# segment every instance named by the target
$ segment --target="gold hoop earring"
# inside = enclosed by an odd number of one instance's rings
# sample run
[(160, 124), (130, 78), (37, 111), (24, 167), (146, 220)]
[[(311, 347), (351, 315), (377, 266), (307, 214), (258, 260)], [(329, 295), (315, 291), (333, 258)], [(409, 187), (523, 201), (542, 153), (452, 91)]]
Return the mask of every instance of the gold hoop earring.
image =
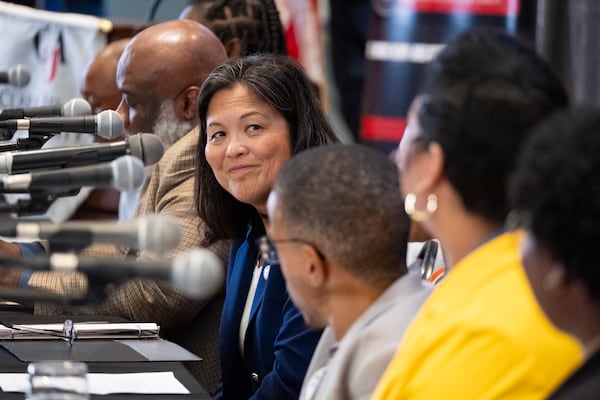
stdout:
[(410, 193), (406, 196), (404, 205), (405, 207), (405, 211), (410, 217), (414, 221), (418, 222), (422, 222), (428, 220), (431, 214), (437, 210), (438, 202), (437, 196), (433, 194), (429, 194), (427, 198), (426, 210), (422, 211), (416, 209), (416, 203), (417, 199), (415, 193)]

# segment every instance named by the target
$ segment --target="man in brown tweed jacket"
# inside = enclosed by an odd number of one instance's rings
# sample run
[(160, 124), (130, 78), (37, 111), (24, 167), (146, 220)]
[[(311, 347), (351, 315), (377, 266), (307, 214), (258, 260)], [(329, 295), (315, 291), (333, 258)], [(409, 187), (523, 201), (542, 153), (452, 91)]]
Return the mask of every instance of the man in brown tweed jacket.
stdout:
[[(205, 226), (197, 215), (194, 197), (195, 154), (198, 140), (196, 100), (203, 80), (212, 69), (227, 59), (224, 47), (213, 33), (198, 23), (187, 20), (173, 20), (147, 28), (134, 37), (121, 56), (117, 72), (117, 82), (123, 96), (117, 111), (123, 116), (128, 133), (153, 132), (161, 137), (166, 149), (162, 158), (153, 168), (141, 190), (136, 215), (161, 213), (176, 217), (182, 229), (182, 238), (177, 248), (160, 257), (168, 259), (193, 247), (207, 247), (225, 261), (228, 246), (226, 242), (208, 243), (205, 236)], [(213, 391), (220, 378), (217, 335), (224, 291), (209, 301), (190, 300), (166, 284), (137, 279), (125, 282), (113, 290), (103, 304), (93, 308), (67, 310), (46, 304), (36, 304), (36, 314), (48, 314), (82, 312), (93, 314), (121, 316), (130, 320), (158, 322), (165, 337), (173, 340), (203, 358), (201, 362), (191, 363), (187, 366), (208, 391)], [(34, 272), (28, 282), (29, 287), (44, 288), (64, 292), (80, 289), (87, 284), (80, 275), (49, 272)], [(122, 257), (130, 250), (113, 245), (95, 245), (85, 250), (86, 254)], [(141, 250), (137, 259), (157, 259), (156, 255)]]

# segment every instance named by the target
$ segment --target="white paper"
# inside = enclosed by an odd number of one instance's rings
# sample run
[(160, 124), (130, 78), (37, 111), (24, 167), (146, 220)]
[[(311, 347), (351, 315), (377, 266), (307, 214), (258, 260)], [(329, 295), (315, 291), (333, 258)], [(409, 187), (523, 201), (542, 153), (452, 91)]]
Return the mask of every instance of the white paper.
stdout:
[(25, 392), (28, 384), (28, 375), (25, 373), (0, 373), (0, 386), (4, 392)]
[[(153, 394), (189, 394), (190, 392), (174, 375), (170, 370), (166, 372), (132, 373), (117, 374), (105, 373), (88, 373), (89, 394), (103, 395), (118, 393)], [(25, 392), (28, 384), (28, 375), (25, 373), (0, 373), (0, 386), (4, 392)]]

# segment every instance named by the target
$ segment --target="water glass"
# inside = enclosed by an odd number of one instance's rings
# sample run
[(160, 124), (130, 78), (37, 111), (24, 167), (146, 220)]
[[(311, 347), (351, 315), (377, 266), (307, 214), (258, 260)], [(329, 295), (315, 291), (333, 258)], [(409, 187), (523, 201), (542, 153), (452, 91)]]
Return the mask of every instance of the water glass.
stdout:
[(87, 400), (90, 398), (88, 390), (87, 374), (88, 370), (86, 364), (82, 362), (62, 361), (42, 361), (30, 363), (27, 368), (29, 380), (25, 398), (27, 400)]

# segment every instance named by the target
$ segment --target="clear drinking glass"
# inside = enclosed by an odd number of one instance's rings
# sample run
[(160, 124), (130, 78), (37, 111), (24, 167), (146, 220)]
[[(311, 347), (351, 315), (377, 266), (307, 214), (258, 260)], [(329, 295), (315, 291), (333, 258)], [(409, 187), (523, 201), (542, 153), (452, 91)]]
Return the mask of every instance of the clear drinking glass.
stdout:
[(28, 373), (29, 382), (25, 398), (27, 400), (87, 400), (90, 398), (88, 390), (87, 374), (88, 370), (86, 364), (82, 362), (62, 361), (42, 361), (29, 364), (27, 369)]

